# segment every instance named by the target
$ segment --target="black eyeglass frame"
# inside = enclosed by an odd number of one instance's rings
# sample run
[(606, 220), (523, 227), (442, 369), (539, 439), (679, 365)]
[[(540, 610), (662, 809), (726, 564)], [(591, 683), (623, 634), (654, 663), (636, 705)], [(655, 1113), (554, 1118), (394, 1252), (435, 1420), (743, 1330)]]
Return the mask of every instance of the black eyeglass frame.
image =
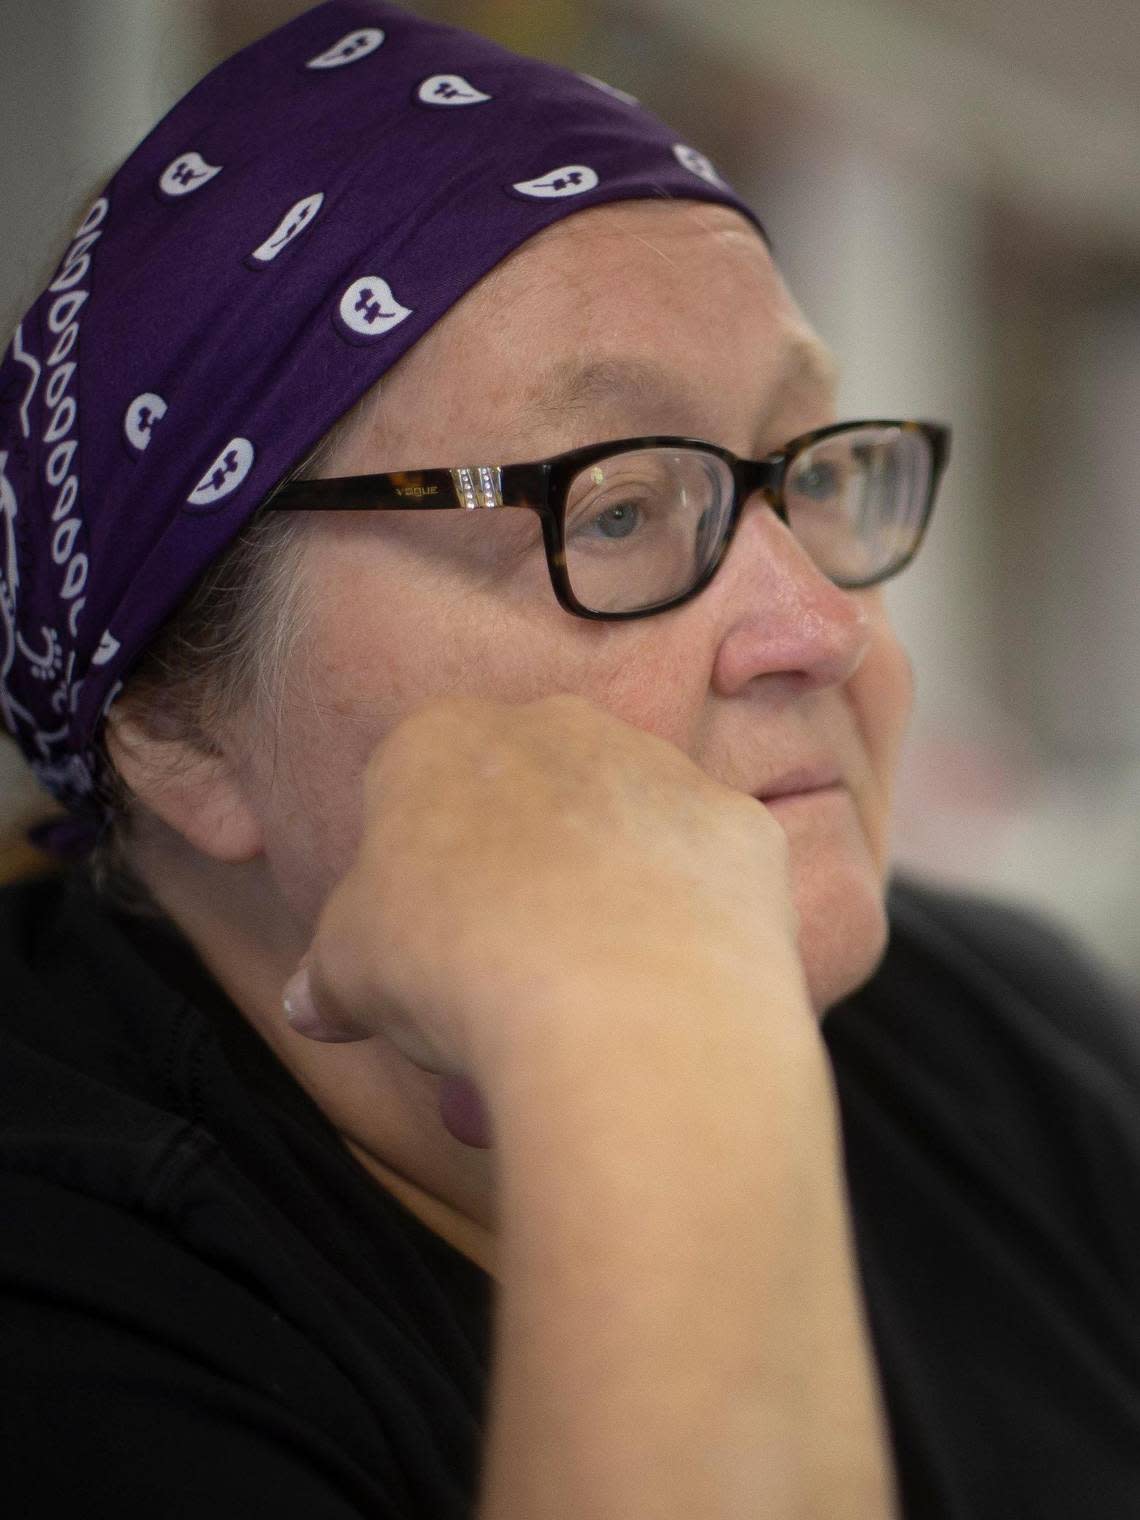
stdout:
[[(557, 600), (568, 613), (590, 619), (612, 621), (644, 617), (682, 605), (708, 586), (728, 553), (745, 502), (760, 493), (785, 525), (790, 527), (784, 495), (785, 480), (798, 457), (810, 447), (837, 434), (871, 428), (891, 428), (923, 434), (931, 449), (931, 473), (918, 530), (909, 552), (870, 578), (855, 580), (829, 578), (846, 589), (866, 589), (893, 577), (914, 559), (925, 535), (942, 475), (948, 462), (951, 430), (947, 425), (927, 420), (874, 419), (837, 423), (802, 434), (760, 460), (747, 460), (705, 440), (676, 436), (647, 436), (592, 444), (538, 461), (500, 466), (440, 468), (286, 482), (266, 500), (265, 510), (462, 510), (526, 508), (539, 514), (550, 577)], [(568, 489), (582, 469), (611, 456), (639, 449), (681, 447), (715, 456), (730, 466), (735, 494), (719, 548), (696, 583), (678, 596), (629, 612), (600, 612), (581, 605), (571, 589), (566, 564), (564, 528)]]

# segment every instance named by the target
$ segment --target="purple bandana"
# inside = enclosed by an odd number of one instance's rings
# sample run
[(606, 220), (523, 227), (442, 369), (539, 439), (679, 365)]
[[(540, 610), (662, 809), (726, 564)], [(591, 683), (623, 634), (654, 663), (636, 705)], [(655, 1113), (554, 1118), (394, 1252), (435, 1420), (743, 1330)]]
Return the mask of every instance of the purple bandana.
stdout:
[(97, 813), (95, 738), (134, 661), (212, 561), (228, 546), (272, 489), (363, 394), (490, 269), (538, 230), (588, 206), (622, 200), (673, 197), (724, 203), (757, 220), (705, 159), (620, 91), (371, 0), (329, 0), (226, 61), (195, 87), (134, 151), (78, 226), (55, 279), (19, 324), (0, 364), (0, 603), (4, 621), (0, 707), (41, 781), (68, 807)]

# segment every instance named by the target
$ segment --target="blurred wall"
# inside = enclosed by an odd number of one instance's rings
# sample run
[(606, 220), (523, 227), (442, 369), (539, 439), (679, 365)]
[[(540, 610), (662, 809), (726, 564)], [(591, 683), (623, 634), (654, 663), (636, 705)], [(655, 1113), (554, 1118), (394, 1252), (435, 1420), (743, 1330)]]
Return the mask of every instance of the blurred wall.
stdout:
[[(420, 0), (408, 8), (462, 24), (629, 88), (714, 159), (762, 212), (790, 287), (843, 364), (844, 414), (935, 416), (954, 424), (953, 461), (923, 555), (888, 593), (916, 667), (919, 699), (898, 792), (897, 860), (908, 866), (1038, 904), (1069, 922), (1120, 971), (1140, 978), (1140, 263), (1140, 9), (1133, 0), (1002, 0), (704, 0)], [(0, 0), (0, 192), (6, 212), (0, 307), (14, 321), (95, 185), (209, 64), (307, 6), (282, 0)], [(0, 774), (11, 811), (27, 804), (10, 764)]]

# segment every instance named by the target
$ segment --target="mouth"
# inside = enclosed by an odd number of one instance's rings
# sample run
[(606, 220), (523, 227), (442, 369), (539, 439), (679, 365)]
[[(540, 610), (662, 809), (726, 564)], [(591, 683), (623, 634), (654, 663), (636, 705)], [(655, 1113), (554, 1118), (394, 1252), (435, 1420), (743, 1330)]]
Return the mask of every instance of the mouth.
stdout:
[(800, 805), (821, 802), (846, 796), (846, 790), (840, 783), (803, 790), (783, 793), (777, 796), (760, 799), (769, 810), (778, 816), (784, 811), (794, 809)]
[(821, 764), (803, 767), (788, 772), (761, 791), (753, 794), (763, 805), (770, 806), (833, 793), (840, 793), (845, 789), (839, 771), (834, 765)]

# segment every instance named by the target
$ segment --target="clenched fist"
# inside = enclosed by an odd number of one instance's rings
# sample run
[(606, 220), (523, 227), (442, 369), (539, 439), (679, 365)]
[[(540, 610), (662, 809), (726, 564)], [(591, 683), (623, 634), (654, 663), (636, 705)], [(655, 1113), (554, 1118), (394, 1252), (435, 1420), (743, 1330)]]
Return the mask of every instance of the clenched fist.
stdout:
[(784, 831), (761, 803), (712, 780), (676, 747), (572, 696), (554, 696), (520, 706), (464, 698), (433, 701), (399, 724), (377, 748), (365, 773), (363, 837), (353, 866), (327, 899), (299, 986), (291, 983), (291, 1006), (312, 1002), (327, 1038), (385, 1037), (416, 1065), (445, 1077), (489, 1081), (505, 1043), (575, 1039), (573, 1010), (596, 1000), (599, 988), (626, 989), (643, 1005), (654, 989), (691, 989), (696, 1010), (720, 981), (735, 989), (792, 988), (793, 1006), (810, 1015), (798, 951)]

